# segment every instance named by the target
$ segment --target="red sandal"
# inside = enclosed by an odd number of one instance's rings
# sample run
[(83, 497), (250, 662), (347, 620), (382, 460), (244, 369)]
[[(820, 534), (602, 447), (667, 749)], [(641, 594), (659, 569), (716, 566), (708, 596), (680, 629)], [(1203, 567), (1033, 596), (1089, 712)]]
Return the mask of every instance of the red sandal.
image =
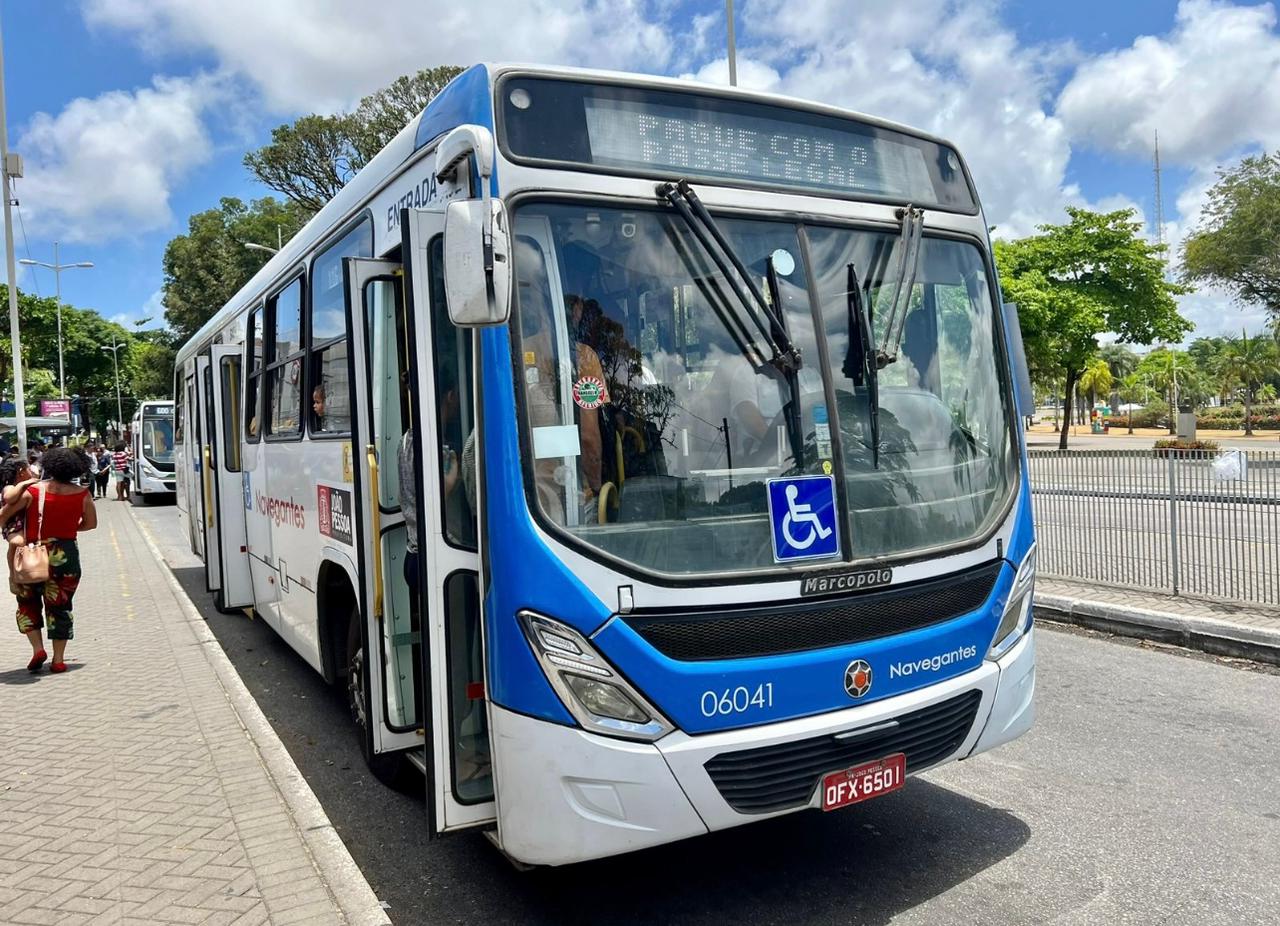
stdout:
[(67, 665), (63, 662), (51, 662), (50, 669), (51, 673), (64, 673), (67, 669)]
[(38, 672), (41, 667), (47, 659), (47, 652), (42, 648), (34, 653), (27, 667), (29, 671), (33, 673)]

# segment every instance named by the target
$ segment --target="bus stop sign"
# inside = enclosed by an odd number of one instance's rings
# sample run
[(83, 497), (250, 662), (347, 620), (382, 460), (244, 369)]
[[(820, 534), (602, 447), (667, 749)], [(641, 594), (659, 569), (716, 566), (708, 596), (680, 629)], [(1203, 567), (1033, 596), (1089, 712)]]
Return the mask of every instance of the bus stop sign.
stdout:
[(826, 475), (768, 479), (767, 486), (774, 559), (777, 563), (836, 556), (840, 553), (835, 501), (834, 477)]

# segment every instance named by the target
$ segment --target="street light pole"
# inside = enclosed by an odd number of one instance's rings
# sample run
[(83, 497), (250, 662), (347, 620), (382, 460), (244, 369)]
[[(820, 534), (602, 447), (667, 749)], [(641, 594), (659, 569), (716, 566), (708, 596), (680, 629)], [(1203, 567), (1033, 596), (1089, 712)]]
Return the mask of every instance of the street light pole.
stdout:
[(27, 451), (27, 434), (25, 408), (25, 400), (14, 250), (11, 179), (22, 175), (19, 155), (9, 153), (8, 146), (4, 83), (3, 42), (0, 37), (0, 173), (3, 177), (3, 214), (5, 237), (5, 255), (8, 285), (8, 301), (14, 382), (14, 400), (16, 425), (19, 447), (24, 458)]
[(117, 341), (113, 332), (112, 338), (113, 342), (111, 347), (102, 346), (100, 350), (112, 352), (117, 398), (117, 439), (123, 439), (123, 424), (122, 405), (118, 364), (118, 349), (126, 345)]
[[(63, 351), (62, 323), (60, 287), (60, 274), (62, 270), (79, 268), (88, 269), (94, 266), (92, 262), (86, 261), (64, 264), (59, 263), (59, 242), (54, 241), (54, 263), (50, 263), (28, 259), (21, 259), (18, 263), (28, 266), (39, 266), (52, 270), (55, 275), (55, 297), (57, 320), (57, 337), (59, 364), (59, 383), (60, 399), (65, 400), (66, 396)], [(68, 411), (68, 420), (70, 416)]]
[(736, 86), (737, 82), (736, 65), (735, 32), (733, 0), (726, 0), (727, 34), (728, 67), (729, 73), (729, 82), (731, 86)]

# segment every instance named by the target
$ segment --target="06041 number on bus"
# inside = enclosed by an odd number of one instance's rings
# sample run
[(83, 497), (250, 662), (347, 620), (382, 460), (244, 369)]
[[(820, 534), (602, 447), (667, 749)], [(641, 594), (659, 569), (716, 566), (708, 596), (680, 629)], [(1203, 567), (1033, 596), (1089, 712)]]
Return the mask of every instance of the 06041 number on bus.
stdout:
[(702, 693), (700, 706), (703, 716), (708, 717), (742, 714), (754, 708), (761, 709), (773, 708), (773, 682), (758, 684), (753, 690), (743, 685), (718, 691), (709, 690)]

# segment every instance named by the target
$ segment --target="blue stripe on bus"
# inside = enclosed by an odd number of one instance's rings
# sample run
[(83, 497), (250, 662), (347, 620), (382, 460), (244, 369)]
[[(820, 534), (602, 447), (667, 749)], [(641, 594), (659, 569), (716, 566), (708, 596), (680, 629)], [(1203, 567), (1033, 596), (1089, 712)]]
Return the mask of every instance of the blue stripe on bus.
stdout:
[(414, 151), (418, 150), (438, 136), (460, 125), (467, 124), (481, 125), (492, 130), (493, 126), (493, 107), (488, 67), (479, 64), (471, 67), (455, 78), (438, 94), (431, 100), (424, 111), (416, 133)]
[(490, 573), (494, 578), (486, 592), (484, 607), (490, 698), (497, 703), (526, 714), (571, 725), (575, 723), (547, 681), (518, 625), (517, 612), (526, 607), (589, 632), (607, 619), (610, 610), (537, 537), (526, 503), (514, 402), (510, 397), (515, 394), (508, 329), (504, 326), (479, 330), (485, 395), (484, 419), (486, 539)]
[[(650, 700), (684, 731), (694, 734), (756, 725), (822, 713), (868, 703), (923, 688), (978, 668), (986, 655), (1012, 585), (1014, 570), (1005, 564), (991, 596), (982, 608), (946, 623), (885, 638), (821, 650), (773, 656), (693, 662), (676, 661), (659, 653), (623, 621), (615, 619), (592, 638), (594, 643)], [(863, 698), (853, 699), (844, 688), (845, 668), (855, 659), (867, 660), (872, 669), (872, 687)]]

